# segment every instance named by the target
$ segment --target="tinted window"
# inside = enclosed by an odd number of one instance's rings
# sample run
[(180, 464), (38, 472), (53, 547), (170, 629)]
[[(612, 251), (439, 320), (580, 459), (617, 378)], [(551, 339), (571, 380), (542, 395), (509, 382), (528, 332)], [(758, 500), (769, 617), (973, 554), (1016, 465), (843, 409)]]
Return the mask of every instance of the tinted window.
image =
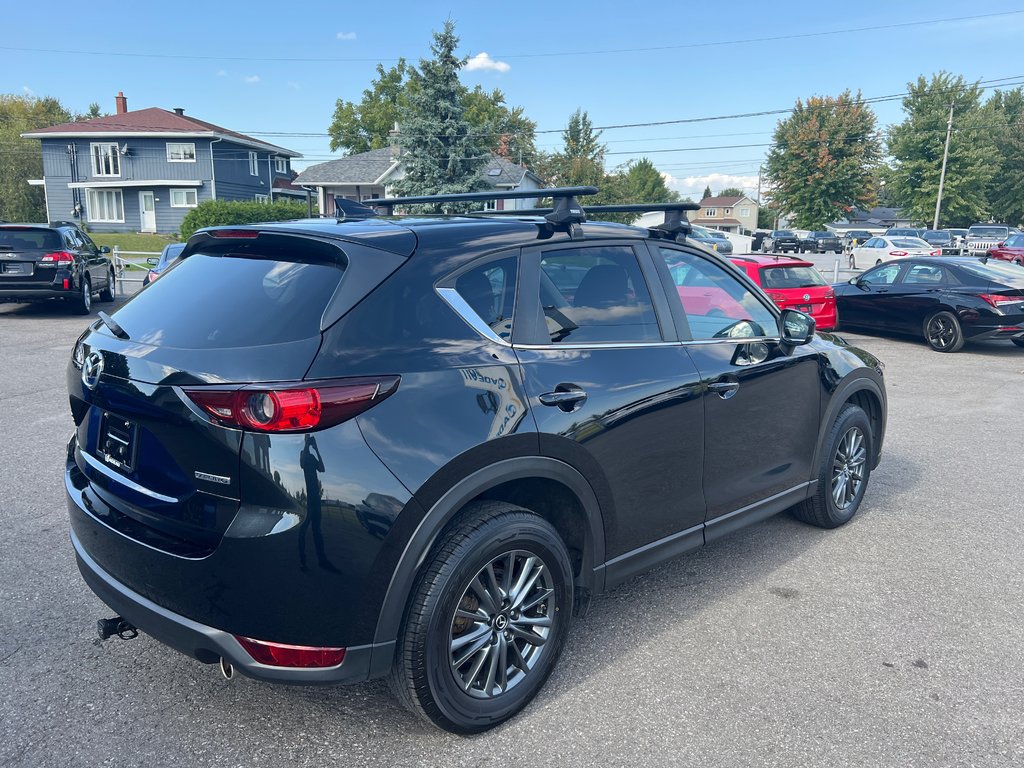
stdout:
[(628, 247), (592, 247), (549, 252), (541, 258), (540, 296), (551, 342), (636, 342), (661, 340), (661, 334), (648, 290), (633, 250)]
[(14, 251), (36, 249), (47, 249), (58, 250), (64, 247), (60, 236), (57, 230), (37, 228), (0, 228), (0, 250), (10, 250)]
[(959, 267), (974, 277), (1020, 287), (1024, 282), (1024, 268), (1014, 264), (990, 260), (986, 263), (960, 263)]
[[(777, 334), (777, 322), (773, 313), (732, 273), (708, 260), (687, 252), (661, 248), (660, 253), (670, 272), (694, 339), (706, 339), (732, 336), (733, 331), (748, 336), (772, 336)], [(746, 321), (747, 325), (740, 327), (740, 321)]]
[(826, 285), (826, 281), (815, 268), (803, 266), (780, 266), (776, 267), (765, 267), (761, 269), (761, 285), (766, 288), (796, 288)]
[(1008, 228), (1004, 227), (984, 226), (972, 226), (968, 231), (968, 236), (974, 238), (981, 238), (992, 239), (990, 238), (1003, 239), (1008, 235)]
[(903, 277), (902, 282), (908, 284), (918, 284), (939, 285), (945, 282), (942, 268), (938, 266), (926, 264), (914, 264), (908, 270)]
[(783, 237), (792, 237), (794, 232), (787, 230), (780, 230), (772, 232), (772, 236), (776, 238)]
[(115, 313), (118, 322), (134, 341), (156, 345), (200, 349), (228, 348), (277, 344), (319, 335), (321, 315), (343, 276), (343, 269), (335, 264), (311, 264), (302, 262), (228, 256), (217, 257), (195, 254), (180, 263)]
[(179, 244), (170, 244), (164, 247), (158, 262), (158, 268), (162, 269), (166, 267), (179, 256), (184, 249), (185, 243)]
[(867, 272), (860, 278), (862, 282), (874, 284), (890, 284), (894, 283), (901, 269), (901, 264), (897, 263), (890, 263)]
[(1019, 234), (1010, 236), (1005, 242), (1004, 245), (1008, 247), (1024, 247), (1024, 235)]
[(517, 260), (512, 257), (488, 262), (464, 273), (457, 278), (454, 284), (455, 289), (463, 299), (484, 322), (501, 338), (510, 339), (516, 284)]
[(898, 238), (891, 241), (893, 246), (901, 248), (924, 249), (928, 249), (929, 247), (928, 243), (918, 238)]

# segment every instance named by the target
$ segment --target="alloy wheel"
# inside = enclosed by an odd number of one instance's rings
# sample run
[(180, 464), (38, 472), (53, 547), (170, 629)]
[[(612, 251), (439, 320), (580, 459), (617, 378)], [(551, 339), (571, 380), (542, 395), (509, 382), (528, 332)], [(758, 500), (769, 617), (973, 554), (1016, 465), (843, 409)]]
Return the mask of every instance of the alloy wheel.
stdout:
[(859, 427), (855, 426), (847, 430), (838, 443), (833, 463), (832, 484), (832, 498), (837, 509), (844, 510), (853, 504), (863, 484), (864, 472), (867, 456), (864, 434)]
[(940, 315), (931, 319), (928, 324), (928, 340), (931, 345), (937, 349), (944, 349), (950, 346), (954, 341), (956, 337), (956, 329), (953, 323), (948, 317), (944, 317)]
[(475, 575), (463, 593), (452, 620), (450, 632), (449, 660), (456, 682), (464, 692), (477, 698), (495, 698), (522, 682), (542, 657), (552, 627), (553, 582), (550, 572), (539, 556), (524, 550), (514, 550), (494, 558)]

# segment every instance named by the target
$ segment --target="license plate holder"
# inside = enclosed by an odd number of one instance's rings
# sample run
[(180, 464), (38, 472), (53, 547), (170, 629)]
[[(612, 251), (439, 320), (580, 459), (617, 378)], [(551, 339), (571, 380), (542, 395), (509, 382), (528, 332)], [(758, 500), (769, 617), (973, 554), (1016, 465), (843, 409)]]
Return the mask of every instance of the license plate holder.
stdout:
[(129, 474), (134, 471), (136, 464), (138, 437), (138, 427), (134, 422), (104, 411), (101, 422), (97, 450), (97, 455), (108, 465), (125, 474)]
[(5, 275), (28, 276), (32, 275), (34, 270), (32, 262), (2, 262), (2, 271)]
[(801, 304), (793, 307), (793, 309), (806, 314), (810, 314), (812, 308), (810, 304)]

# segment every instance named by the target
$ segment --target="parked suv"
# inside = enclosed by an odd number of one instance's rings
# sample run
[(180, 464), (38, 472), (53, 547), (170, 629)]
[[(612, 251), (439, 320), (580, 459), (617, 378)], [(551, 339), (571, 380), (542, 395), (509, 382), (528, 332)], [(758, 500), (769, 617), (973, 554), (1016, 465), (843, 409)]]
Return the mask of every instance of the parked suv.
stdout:
[[(340, 222), (322, 219), (201, 230), (191, 238), (175, 267), (81, 335), (66, 376), (76, 430), (67, 447), (65, 479), (74, 547), (84, 580), (119, 616), (100, 628), (130, 634), (132, 626), (221, 671), (286, 683), (341, 683), (385, 676), (408, 708), (441, 728), (464, 733), (482, 731), (512, 716), (533, 698), (556, 663), (574, 615), (595, 595), (663, 561), (787, 509), (806, 522), (829, 529), (847, 523), (858, 509), (880, 454), (887, 418), (880, 361), (831, 335), (815, 336), (811, 317), (778, 309), (758, 287), (720, 256), (686, 242), (685, 204), (668, 204), (665, 223), (649, 230), (588, 221), (574, 196), (593, 189), (531, 191), (557, 203), (535, 216), (382, 217)], [(706, 297), (714, 291), (725, 295), (713, 308)]]
[(69, 301), (76, 312), (87, 314), (91, 311), (92, 297), (98, 294), (100, 301), (113, 301), (115, 282), (113, 267), (107, 255), (111, 250), (107, 247), (98, 248), (88, 235), (75, 224), (57, 221), (54, 225), (36, 224), (0, 224), (0, 301), (27, 302), (59, 298)]

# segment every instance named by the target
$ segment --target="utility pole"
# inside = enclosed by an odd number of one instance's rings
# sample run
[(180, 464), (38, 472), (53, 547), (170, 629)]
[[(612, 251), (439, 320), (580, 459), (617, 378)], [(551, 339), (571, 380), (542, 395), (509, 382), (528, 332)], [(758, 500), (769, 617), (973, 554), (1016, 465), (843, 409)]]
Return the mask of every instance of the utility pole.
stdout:
[(933, 229), (938, 229), (940, 212), (947, 164), (953, 119), (953, 114), (955, 103), (951, 103), (943, 158), (934, 217), (933, 224)]

